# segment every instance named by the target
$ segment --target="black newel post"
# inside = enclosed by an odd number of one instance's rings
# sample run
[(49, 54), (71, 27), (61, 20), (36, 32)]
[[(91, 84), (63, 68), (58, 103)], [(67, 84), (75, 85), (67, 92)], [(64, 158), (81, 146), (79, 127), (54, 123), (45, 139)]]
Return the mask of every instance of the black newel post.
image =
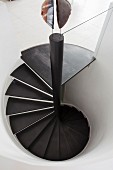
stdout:
[(62, 72), (63, 56), (63, 52), (64, 42), (64, 38), (62, 34), (54, 33), (56, 34), (51, 34), (49, 38), (50, 40), (50, 53), (51, 67), (52, 79), (53, 95), (54, 104), (55, 112), (58, 116), (60, 112), (60, 98), (61, 88), (62, 76)]

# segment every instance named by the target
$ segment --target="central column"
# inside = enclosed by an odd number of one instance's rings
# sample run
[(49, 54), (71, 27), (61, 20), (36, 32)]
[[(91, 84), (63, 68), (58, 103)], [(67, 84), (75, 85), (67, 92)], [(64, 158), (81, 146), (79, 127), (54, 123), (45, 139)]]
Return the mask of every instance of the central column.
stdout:
[(62, 73), (63, 57), (63, 52), (64, 42), (64, 38), (62, 34), (56, 33), (55, 34), (51, 34), (49, 38), (50, 40), (50, 53), (51, 67), (52, 83), (53, 92), (53, 96), (54, 104), (55, 113), (59, 118), (60, 108), (60, 101), (61, 87), (62, 77)]

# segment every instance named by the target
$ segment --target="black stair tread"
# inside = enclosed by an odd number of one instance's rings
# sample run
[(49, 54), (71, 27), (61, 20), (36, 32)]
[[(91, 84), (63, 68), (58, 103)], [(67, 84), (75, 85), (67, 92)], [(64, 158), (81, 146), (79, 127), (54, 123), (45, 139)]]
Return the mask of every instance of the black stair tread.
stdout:
[[(83, 135), (83, 134), (78, 132), (77, 134), (77, 131), (72, 130), (70, 127), (66, 126), (65, 126), (71, 137), (72, 139), (73, 137), (73, 139), (77, 144), (79, 149), (82, 151), (83, 149), (86, 145), (89, 139), (89, 134), (87, 135)], [(79, 152), (80, 152), (81, 151), (79, 151)]]
[[(83, 133), (76, 130), (78, 129), (74, 129), (70, 127), (65, 124), (65, 125), (67, 128), (71, 133), (76, 135), (76, 137), (77, 135), (79, 140), (80, 138), (85, 140), (90, 136), (88, 135), (89, 133), (86, 135)], [(76, 139), (77, 141), (77, 138)]]
[(54, 114), (51, 115), (36, 123), (23, 131), (19, 132), (21, 133), (16, 134), (16, 135), (18, 139), (25, 148), (28, 148), (32, 143), (40, 134), (47, 126), (52, 120), (53, 122)]
[(62, 123), (60, 121), (60, 160), (65, 160), (69, 158), (70, 158), (70, 151), (71, 153), (70, 146), (69, 145), (66, 137), (65, 134)]
[(49, 109), (49, 110), (40, 111), (32, 112), (28, 113), (30, 114), (23, 114), (15, 115), (10, 117), (10, 123), (12, 130), (14, 134), (17, 133), (23, 129), (37, 121), (38, 121), (52, 112), (53, 112), (53, 109)]
[(87, 127), (88, 126), (88, 122), (86, 118), (82, 119), (75, 120), (73, 119), (67, 120), (65, 120), (65, 123), (70, 123), (72, 125), (76, 125), (74, 124), (80, 125), (81, 123), (85, 125)]
[(48, 56), (49, 52), (49, 48), (48, 47), (50, 46), (45, 46), (45, 44), (43, 48), (43, 45), (41, 45), (36, 48), (32, 48), (28, 50), (26, 50), (23, 52), (22, 53), (22, 57), (21, 57), (24, 62), (31, 68), (45, 81), (46, 81), (49, 86), (52, 87), (51, 71), (50, 66), (50, 61)]
[(78, 111), (74, 106), (70, 106), (70, 107), (67, 105), (68, 106), (64, 105), (64, 107), (61, 107), (61, 113), (64, 113), (61, 115), (64, 122), (65, 121), (67, 120), (68, 121), (73, 120), (76, 121), (74, 120), (84, 119), (84, 114), (83, 116), (82, 112)]
[(23, 98), (34, 99), (41, 100), (52, 101), (52, 98), (49, 96), (42, 93), (31, 88), (30, 87), (23, 84), (15, 80), (14, 79), (8, 88), (6, 92), (6, 95), (11, 96), (13, 96)]
[(44, 48), (39, 48), (43, 46), (40, 45), (35, 51), (35, 49), (31, 50), (29, 50), (22, 52), (22, 57), (21, 57), (24, 62), (39, 75), (51, 88), (52, 86), (51, 72), (50, 65), (50, 59), (49, 61), (47, 57), (49, 53), (49, 49), (48, 46), (44, 46)]
[(40, 78), (36, 76), (37, 75), (32, 72), (34, 71), (31, 71), (29, 67), (28, 68), (26, 64), (23, 64), (21, 65), (15, 70), (11, 73), (11, 76), (23, 82), (28, 84), (29, 85), (30, 85), (38, 89), (47, 93), (48, 93), (52, 94), (52, 90), (49, 88), (48, 87)]
[(81, 152), (86, 145), (87, 141), (86, 139), (85, 142), (83, 137), (82, 139), (79, 135), (78, 137), (78, 134), (72, 132), (68, 127), (64, 125), (64, 127), (63, 125), (64, 131), (66, 135), (69, 145), (71, 149), (71, 152), (70, 157), (71, 157), (75, 156)]
[(59, 139), (60, 141), (59, 136), (59, 129), (60, 131), (59, 126), (59, 122), (60, 121), (56, 120), (56, 123), (52, 134), (47, 148), (44, 158), (46, 159), (53, 160), (54, 161), (59, 160), (60, 156), (59, 143), (60, 143)]
[(53, 104), (51, 103), (39, 102), (37, 101), (23, 100), (15, 98), (11, 98), (9, 97), (7, 104), (6, 111), (6, 115), (10, 115), (29, 112), (36, 110), (40, 110), (41, 109), (53, 107)]
[(64, 84), (68, 81), (74, 76), (84, 69), (86, 67), (96, 59), (92, 56), (94, 56), (94, 52), (91, 51), (82, 47), (70, 44), (65, 44), (64, 47), (64, 54), (63, 67), (62, 84)]
[(63, 127), (65, 135), (69, 145), (71, 151), (69, 157), (72, 157), (78, 154), (79, 152), (80, 151), (78, 142), (73, 139), (71, 134), (70, 133), (70, 132), (67, 127), (63, 124)]
[(66, 115), (65, 114), (64, 121), (76, 121), (80, 120), (85, 119), (84, 115), (82, 114), (83, 113), (78, 111), (78, 113), (70, 112)]
[(51, 121), (48, 125), (42, 132), (35, 140), (30, 146), (30, 147), (27, 149), (31, 151), (31, 153), (35, 154), (35, 155), (40, 157), (43, 158), (45, 154), (45, 152), (47, 148), (49, 141), (51, 137), (51, 135), (53, 131), (55, 124), (56, 120), (55, 119)]
[(79, 120), (74, 122), (70, 121), (71, 122), (65, 122), (65, 125), (68, 126), (73, 129), (78, 131), (79, 132), (85, 135), (88, 135), (90, 130), (88, 123), (86, 119), (81, 119), (83, 120)]
[[(87, 49), (74, 45), (68, 44), (64, 44), (64, 52), (63, 67), (62, 80), (62, 84), (64, 84), (74, 76), (81, 71), (96, 59), (92, 56), (95, 54), (91, 51)], [(42, 79), (51, 87), (52, 87), (51, 74), (50, 57), (49, 48), (49, 44), (43, 44), (45, 45), (40, 45), (29, 49), (22, 52), (22, 57), (21, 57), (24, 62), (38, 74), (39, 74)]]

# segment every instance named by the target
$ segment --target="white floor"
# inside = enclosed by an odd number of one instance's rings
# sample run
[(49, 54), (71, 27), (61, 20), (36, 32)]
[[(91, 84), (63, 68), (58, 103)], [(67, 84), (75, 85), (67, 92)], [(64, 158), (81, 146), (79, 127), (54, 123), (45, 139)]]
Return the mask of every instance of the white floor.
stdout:
[[(51, 32), (51, 28), (47, 25), (44, 22), (40, 14), (41, 3), (42, 4), (44, 0), (15, 0), (11, 2), (7, 0), (0, 0), (4, 2), (5, 2), (11, 15), (12, 20), (16, 34), (17, 40), (18, 45), (20, 49), (21, 50), (37, 45), (41, 43), (44, 43), (49, 41), (48, 37)], [(103, 14), (97, 18), (85, 24), (70, 32), (66, 34), (65, 33), (65, 38), (66, 42), (73, 43), (87, 48), (94, 51), (100, 33), (106, 14)], [(73, 2), (72, 5), (72, 13), (66, 25), (62, 30), (62, 32), (63, 32), (76, 25), (88, 19), (109, 8), (109, 3), (110, 5), (111, 0), (70, 0)], [(74, 39), (74, 43), (71, 39), (71, 38), (73, 34)], [(55, 30), (58, 31), (58, 29)]]

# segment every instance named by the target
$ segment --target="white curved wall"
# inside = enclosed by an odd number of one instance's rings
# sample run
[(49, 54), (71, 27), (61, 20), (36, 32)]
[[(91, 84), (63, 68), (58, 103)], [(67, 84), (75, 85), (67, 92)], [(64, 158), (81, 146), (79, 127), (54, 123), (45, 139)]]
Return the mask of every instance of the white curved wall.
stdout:
[[(2, 116), (3, 111), (2, 106), (2, 97), (4, 92), (3, 91), (5, 80), (8, 75), (9, 75), (9, 71), (18, 58), (20, 53), (19, 52), (17, 48), (14, 36), (14, 32), (9, 18), (9, 13), (8, 13), (6, 8), (4, 4), (5, 3), (0, 2), (0, 65), (1, 63), (0, 68), (0, 155), (4, 154), (5, 156), (5, 151), (7, 151), (10, 147), (11, 141), (6, 132), (4, 126)], [(12, 58), (9, 57), (11, 54)]]
[[(6, 7), (4, 3), (0, 2), (0, 155), (1, 156), (10, 157), (15, 158), (15, 155), (19, 158), (20, 149), (13, 143), (6, 130), (4, 122), (4, 117), (3, 98), (5, 91), (4, 92), (5, 82), (10, 73), (12, 68), (17, 61), (20, 56), (20, 52), (17, 46), (15, 35), (10, 18), (10, 14), (8, 12)], [(1, 161), (0, 164), (0, 170), (1, 168), (2, 163)], [(23, 154), (25, 156), (24, 152), (20, 154), (22, 155)], [(3, 159), (0, 157), (0, 162), (1, 160)], [(6, 163), (4, 161), (4, 167)]]
[(42, 170), (58, 170), (62, 169), (69, 170), (70, 168), (73, 170), (89, 170), (91, 169), (104, 170), (108, 169), (111, 170), (113, 169), (113, 150), (112, 152), (113, 144), (113, 109), (113, 65), (112, 67), (113, 59), (113, 24), (113, 15), (111, 11), (108, 13), (103, 29), (102, 33), (99, 40), (95, 54), (97, 59), (90, 67), (86, 69), (70, 81), (66, 86), (66, 100), (75, 105), (82, 110), (83, 110), (90, 120), (92, 132), (91, 139), (88, 146), (84, 152), (79, 156), (70, 160), (61, 162), (52, 162), (43, 160), (30, 155), (26, 152), (22, 151), (11, 139), (8, 132), (4, 126), (3, 115), (3, 106), (2, 99), (4, 92), (5, 81), (9, 75), (13, 67), (20, 56), (20, 52), (17, 47), (14, 34), (14, 31), (12, 27), (8, 12), (4, 4), (0, 2), (0, 63), (2, 63), (0, 67), (0, 113), (0, 169), (7, 170), (15, 170), (15, 168), (18, 170), (26, 170), (24, 169), (33, 170), (39, 169)]
[[(109, 11), (107, 16), (100, 36), (95, 53), (95, 56), (97, 59), (93, 64), (75, 77), (66, 85), (66, 101), (72, 103), (78, 107), (79, 109), (83, 110), (88, 117), (90, 121), (92, 130), (92, 134), (90, 142), (88, 148), (87, 148), (85, 157), (87, 157), (87, 160), (103, 161), (113, 158), (113, 149), (112, 151), (113, 145), (113, 10), (112, 10), (110, 11)], [(113, 7), (112, 3), (110, 7)], [(112, 169), (113, 167), (113, 161), (112, 163)]]

